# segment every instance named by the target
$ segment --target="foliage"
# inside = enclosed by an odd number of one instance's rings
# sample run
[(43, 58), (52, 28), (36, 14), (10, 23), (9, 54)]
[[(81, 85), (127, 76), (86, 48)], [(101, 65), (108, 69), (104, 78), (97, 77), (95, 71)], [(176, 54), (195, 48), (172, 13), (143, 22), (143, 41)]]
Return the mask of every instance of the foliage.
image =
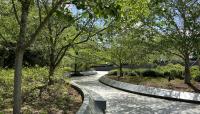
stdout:
[[(95, 1), (87, 0), (68, 0), (70, 1), (62, 0), (55, 0), (57, 1), (47, 0), (1, 0), (0, 11), (0, 40), (7, 42), (7, 40), (12, 40), (12, 42), (16, 43), (15, 50), (15, 65), (14, 92), (13, 96), (14, 100), (14, 108), (13, 106), (14, 113), (20, 113), (21, 103), (21, 82), (26, 81), (26, 75), (22, 76), (23, 73), (30, 75), (29, 73), (33, 71), (27, 71), (22, 73), (23, 65), (23, 58), (25, 50), (29, 48), (38, 47), (45, 51), (48, 50), (48, 52), (43, 54), (49, 59), (48, 65), (49, 71), (49, 83), (54, 73), (55, 69), (60, 63), (65, 55), (68, 48), (75, 44), (77, 44), (88, 41), (89, 38), (94, 36), (98, 33), (104, 30), (106, 26), (110, 22), (119, 20), (119, 18), (124, 16), (127, 18), (122, 18), (122, 20), (129, 18), (132, 20), (137, 20), (140, 14), (144, 14), (144, 10), (140, 10), (142, 8), (137, 6), (141, 4), (141, 6), (147, 8), (148, 0), (137, 0), (136, 3), (129, 1), (125, 3), (131, 8), (127, 8), (125, 4), (121, 3), (124, 1), (119, 0), (115, 1), (115, 0), (104, 1), (100, 0)], [(99, 23), (95, 20), (103, 20), (104, 25), (92, 27), (95, 23)], [(68, 8), (72, 6), (78, 10), (78, 14), (73, 14), (76, 13)], [(40, 44), (34, 44), (34, 42), (39, 39)], [(86, 23), (88, 19), (90, 21), (88, 26)], [(68, 30), (64, 32), (63, 28), (67, 28)], [(75, 39), (81, 36), (78, 41)], [(48, 43), (42, 40), (47, 39)], [(125, 16), (126, 12), (131, 12)], [(58, 40), (58, 37), (61, 37), (61, 40)], [(32, 82), (32, 79), (28, 80)], [(99, 31), (97, 30), (102, 29)]]
[(185, 64), (185, 72), (184, 76), (185, 80), (185, 83), (190, 83), (191, 77), (189, 68), (190, 58), (189, 58), (193, 53), (197, 52), (198, 48), (197, 44), (199, 44), (200, 43), (199, 30), (200, 24), (199, 17), (200, 3), (199, 1), (191, 0), (184, 0), (186, 1), (178, 0), (168, 0), (170, 1), (165, 0), (157, 1), (158, 0), (154, 0), (149, 4), (150, 6), (150, 12), (151, 12), (148, 18), (149, 19), (144, 19), (144, 24), (147, 25), (143, 28), (148, 28), (147, 31), (149, 30), (149, 35), (147, 36), (152, 36), (147, 38), (147, 44), (154, 47), (152, 49), (159, 51), (163, 51), (163, 53), (167, 53), (173, 55), (175, 55), (183, 60)]
[[(23, 61), (23, 65), (26, 66), (32, 67), (36, 65), (42, 66), (46, 66), (48, 63), (48, 62), (45, 57), (43, 52), (40, 50), (26, 49), (28, 50), (25, 50)], [(1, 45), (4, 47), (0, 48), (0, 67), (7, 68), (12, 68), (14, 67), (15, 53), (15, 45), (17, 44), (11, 44), (14, 46), (9, 46)]]
[[(49, 108), (46, 104), (41, 107), (37, 107), (42, 105), (41, 103), (47, 103), (43, 101), (40, 101), (39, 98), (40, 92), (43, 100), (45, 99), (48, 100), (49, 104), (52, 103), (53, 105), (51, 106), (55, 105), (61, 109), (66, 108), (68, 103), (71, 98), (69, 98), (68, 94), (67, 89), (69, 86), (69, 79), (65, 78), (63, 78), (63, 73), (70, 70), (66, 67), (57, 69), (55, 75), (54, 79), (56, 83), (54, 84), (56, 85), (47, 86), (48, 76), (48, 70), (46, 67), (40, 68), (42, 67), (27, 68), (27, 67), (23, 69), (23, 81), (22, 85), (23, 95), (23, 106), (28, 107), (26, 106), (30, 106), (33, 108), (45, 109), (46, 110)], [(13, 100), (12, 101), (13, 89), (13, 76), (14, 70), (12, 69), (0, 69), (0, 101), (2, 101), (0, 105), (0, 110), (8, 109), (12, 108)]]
[[(171, 77), (172, 79), (176, 78), (174, 79), (183, 79), (183, 75), (184, 67), (180, 64), (168, 64), (164, 66), (157, 66), (156, 68), (148, 69), (143, 68), (135, 69), (128, 69), (123, 68), (123, 75), (126, 76), (136, 76), (153, 77), (163, 77), (167, 78)], [(190, 68), (192, 79), (198, 82), (200, 81), (200, 75), (199, 66), (193, 66)], [(120, 70), (117, 69), (109, 71), (108, 75), (110, 75), (117, 76), (119, 71)]]
[[(164, 77), (168, 78), (169, 76), (172, 77), (180, 79), (183, 79), (183, 73), (184, 67), (182, 65), (178, 64), (170, 64), (163, 66), (159, 66), (155, 68), (148, 69), (144, 68), (132, 69), (123, 69), (123, 71), (125, 75), (126, 77), (126, 75), (130, 75), (131, 77), (131, 75), (135, 76), (139, 75), (137, 76), (152, 77)], [(118, 70), (111, 70), (109, 73), (109, 75), (116, 75)]]
[(168, 64), (165, 66), (158, 66), (156, 69), (164, 73), (165, 76), (168, 77), (170, 76), (176, 78), (183, 79), (183, 75), (184, 67), (182, 65), (178, 64)]
[(113, 70), (109, 71), (108, 75), (112, 75), (117, 76), (118, 75), (118, 71), (116, 70)]
[(145, 69), (142, 73), (141, 72), (142, 76), (147, 77), (163, 77), (164, 76), (163, 72), (160, 72), (156, 70), (148, 69), (146, 71)]
[(200, 82), (200, 73), (199, 66), (192, 66), (190, 70), (191, 72), (192, 78), (196, 81)]

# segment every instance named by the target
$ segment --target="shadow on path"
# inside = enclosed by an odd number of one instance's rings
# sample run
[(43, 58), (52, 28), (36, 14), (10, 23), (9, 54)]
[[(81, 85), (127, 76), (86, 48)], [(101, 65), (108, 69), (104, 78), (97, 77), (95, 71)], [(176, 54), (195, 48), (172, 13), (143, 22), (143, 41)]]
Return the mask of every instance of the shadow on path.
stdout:
[(180, 102), (154, 98), (145, 96), (138, 95), (126, 92), (107, 86), (103, 84), (98, 81), (98, 78), (104, 75), (105, 74), (101, 74), (101, 72), (97, 72), (100, 74), (94, 76), (88, 77), (90, 76), (86, 77), (76, 78), (77, 84), (78, 84), (91, 92), (91, 96), (92, 95), (94, 91), (96, 93), (103, 97), (107, 102), (107, 107), (106, 114), (200, 114), (200, 105), (188, 103)]

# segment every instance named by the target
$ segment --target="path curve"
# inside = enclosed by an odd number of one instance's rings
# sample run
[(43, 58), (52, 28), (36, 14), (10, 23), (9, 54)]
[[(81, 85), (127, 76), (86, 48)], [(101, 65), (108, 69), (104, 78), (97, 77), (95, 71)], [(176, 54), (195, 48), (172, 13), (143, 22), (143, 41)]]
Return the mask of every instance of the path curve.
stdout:
[(107, 102), (107, 107), (106, 114), (200, 114), (200, 105), (182, 102), (172, 101), (161, 99), (144, 96), (126, 92), (112, 88), (103, 84), (98, 81), (99, 78), (107, 73), (106, 71), (98, 71), (98, 74), (92, 76), (76, 77), (72, 78), (73, 81), (83, 87), (89, 92), (94, 92), (102, 96)]

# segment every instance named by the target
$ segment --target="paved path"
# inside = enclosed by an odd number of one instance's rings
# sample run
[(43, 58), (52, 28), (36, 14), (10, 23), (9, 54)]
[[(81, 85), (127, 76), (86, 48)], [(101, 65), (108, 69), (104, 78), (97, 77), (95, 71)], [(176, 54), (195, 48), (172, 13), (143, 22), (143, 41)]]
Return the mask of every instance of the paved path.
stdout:
[(107, 100), (107, 107), (106, 114), (200, 114), (200, 105), (187, 103), (181, 102), (170, 101), (162, 99), (155, 98), (143, 96), (126, 92), (112, 88), (101, 83), (97, 80), (101, 77), (108, 72), (104, 72), (100, 71), (102, 72), (98, 72), (98, 74), (93, 76), (77, 77), (73, 78), (74, 81), (86, 89), (90, 92), (95, 92), (100, 95), (105, 99)]

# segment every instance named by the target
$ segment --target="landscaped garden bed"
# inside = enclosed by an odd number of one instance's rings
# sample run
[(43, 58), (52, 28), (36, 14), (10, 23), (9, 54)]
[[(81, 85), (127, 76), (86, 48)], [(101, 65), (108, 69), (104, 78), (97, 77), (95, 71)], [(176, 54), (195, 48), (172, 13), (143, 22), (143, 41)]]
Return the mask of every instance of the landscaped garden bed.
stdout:
[[(22, 92), (22, 113), (28, 114), (31, 113), (47, 114), (48, 113), (56, 113), (61, 112), (65, 114), (75, 114), (79, 109), (82, 103), (82, 98), (78, 91), (72, 87), (69, 83), (70, 80), (67, 78), (63, 78), (63, 69), (58, 69), (55, 74), (54, 81), (53, 85), (48, 85), (48, 81), (47, 83), (48, 77), (48, 72), (47, 68), (44, 68), (37, 67), (33, 68), (25, 68), (23, 71)], [(11, 69), (0, 69), (0, 114), (3, 113), (12, 113), (13, 101), (12, 99), (13, 95), (13, 85), (13, 72), (15, 72)]]
[(198, 66), (194, 66), (190, 68), (192, 77), (191, 84), (185, 84), (183, 78), (184, 80), (183, 74), (184, 76), (183, 70), (184, 72), (183, 66), (179, 65), (181, 64), (172, 65), (174, 64), (169, 64), (165, 66), (160, 66), (155, 68), (149, 69), (123, 69), (123, 76), (116, 76), (119, 74), (117, 70), (113, 70), (109, 72), (108, 77), (115, 80), (133, 84), (140, 85), (144, 85), (149, 87), (153, 87), (169, 89), (181, 91), (194, 92), (199, 92), (200, 88), (200, 72)]

